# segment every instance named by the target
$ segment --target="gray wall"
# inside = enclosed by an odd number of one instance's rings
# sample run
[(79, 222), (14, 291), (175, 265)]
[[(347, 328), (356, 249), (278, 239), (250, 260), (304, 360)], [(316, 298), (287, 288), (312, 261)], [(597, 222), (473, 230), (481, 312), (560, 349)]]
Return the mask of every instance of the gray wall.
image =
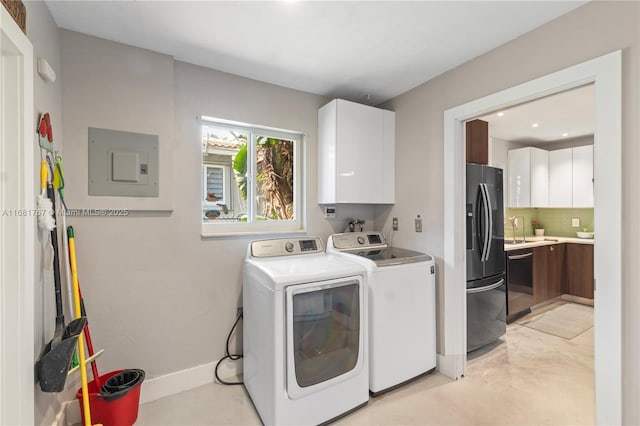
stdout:
[(135, 367), (145, 369), (149, 378), (215, 361), (223, 356), (226, 335), (234, 320), (242, 286), (242, 265), (248, 241), (263, 237), (202, 238), (200, 234), (201, 202), (201, 140), (197, 116), (204, 115), (300, 131), (306, 135), (306, 201), (308, 234), (324, 237), (344, 229), (344, 220), (349, 217), (364, 218), (373, 228), (373, 208), (366, 206), (340, 206), (336, 221), (325, 221), (316, 202), (317, 184), (316, 145), (317, 109), (327, 102), (325, 98), (179, 62), (164, 55), (61, 29), (63, 73), (63, 99), (66, 157), (66, 179), (70, 201), (86, 188), (87, 162), (86, 158), (87, 126), (160, 134), (160, 143), (169, 145), (174, 173), (161, 172), (161, 185), (171, 185), (174, 210), (166, 213), (136, 212), (127, 217), (77, 218), (70, 220), (76, 229), (79, 273), (95, 345), (106, 350), (99, 363), (102, 371)]
[[(56, 83), (48, 83), (34, 72), (34, 119), (38, 120), (41, 113), (50, 112), (52, 120), (55, 149), (62, 153), (63, 149), (62, 103), (61, 96), (62, 86), (60, 76), (60, 44), (59, 31), (46, 5), (40, 1), (24, 2), (27, 9), (27, 36), (33, 45), (35, 58), (41, 57), (46, 59), (57, 74)], [(36, 269), (35, 273), (34, 302), (34, 359), (38, 359), (44, 347), (52, 338), (55, 326), (55, 307), (52, 274), (44, 271), (51, 269), (51, 265), (43, 265), (42, 244), (47, 242), (47, 236), (38, 231), (35, 258)], [(62, 402), (73, 398), (78, 381), (75, 377), (70, 379), (66, 391), (60, 394), (42, 393), (37, 383), (34, 387), (35, 410), (34, 417), (36, 424), (51, 424), (60, 407)], [(34, 157), (34, 169), (36, 173), (37, 188), (34, 188), (34, 194), (39, 192), (40, 151), (36, 149)], [(38, 126), (35, 121), (32, 128)]]
[[(160, 73), (173, 73), (174, 84), (163, 87), (168, 104), (160, 105), (174, 131), (162, 134), (172, 145), (174, 173), (167, 177), (174, 190), (172, 214), (141, 213), (125, 218), (73, 218), (78, 235), (79, 269), (96, 345), (108, 351), (99, 364), (103, 371), (126, 367), (144, 367), (151, 377), (216, 360), (222, 355), (225, 335), (232, 322), (241, 288), (241, 264), (249, 238), (201, 239), (199, 232), (199, 190), (199, 165), (198, 134), (194, 116), (203, 114), (308, 132), (306, 160), (308, 169), (307, 191), (308, 233), (325, 236), (342, 228), (343, 221), (325, 222), (316, 203), (316, 108), (327, 100), (315, 96), (181, 63), (157, 60), (163, 63)], [(341, 217), (358, 216), (370, 222), (375, 210), (375, 227), (388, 229), (392, 216), (400, 216), (400, 229), (394, 236), (394, 244), (429, 252), (436, 256), (441, 270), (443, 251), (443, 110), (618, 49), (623, 49), (623, 218), (625, 226), (623, 250), (626, 259), (640, 258), (639, 202), (638, 91), (638, 52), (640, 45), (639, 6), (638, 2), (592, 2), (461, 66), (389, 102), (387, 106), (396, 111), (396, 201), (393, 207), (339, 209)], [(133, 69), (123, 70), (133, 78), (113, 76), (109, 62), (150, 55), (146, 51), (62, 30), (65, 147), (70, 157), (86, 143), (86, 128), (100, 121), (115, 129), (128, 130), (137, 122), (159, 133), (164, 123), (154, 123), (150, 111), (134, 107), (127, 115), (118, 111), (160, 96), (150, 91), (140, 92)], [(625, 423), (640, 424), (639, 391), (640, 328), (638, 280), (640, 265), (636, 262), (623, 262)], [(38, 51), (57, 56), (44, 46), (58, 41), (55, 26), (42, 4), (28, 2), (30, 37)], [(36, 107), (56, 111), (60, 93), (46, 95), (36, 83)], [(54, 401), (37, 395), (38, 419), (47, 424)], [(414, 234), (410, 221), (418, 213), (424, 218), (424, 233)], [(81, 169), (67, 176), (68, 185), (79, 185)], [(101, 86), (91, 85), (87, 74), (76, 71), (89, 68)], [(37, 332), (36, 350), (48, 338)], [(36, 301), (36, 312), (41, 311), (42, 299)], [(78, 158), (79, 165), (86, 166), (86, 159)]]
[[(439, 267), (442, 271), (444, 221), (443, 212), (443, 112), (447, 109), (496, 92), (618, 49), (623, 49), (623, 130), (622, 155), (623, 243), (622, 252), (624, 256), (622, 275), (624, 421), (628, 424), (640, 424), (640, 373), (638, 361), (640, 357), (640, 293), (638, 284), (640, 249), (639, 169), (640, 155), (638, 120), (639, 113), (639, 96), (640, 2), (592, 2), (543, 26), (499, 47), (396, 98), (385, 106), (396, 111), (397, 202), (391, 213), (378, 211), (376, 225), (388, 224), (388, 218), (397, 212), (422, 211), (425, 218), (423, 234), (399, 233), (394, 242), (403, 246), (423, 247), (437, 257)], [(443, 278), (440, 273), (438, 281), (440, 305), (442, 304), (441, 289)], [(440, 333), (440, 345), (443, 337)]]

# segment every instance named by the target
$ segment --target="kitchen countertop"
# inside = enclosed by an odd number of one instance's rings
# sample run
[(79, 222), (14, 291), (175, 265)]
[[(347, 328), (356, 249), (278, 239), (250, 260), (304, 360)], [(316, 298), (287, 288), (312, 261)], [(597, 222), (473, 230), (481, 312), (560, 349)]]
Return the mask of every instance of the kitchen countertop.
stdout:
[(527, 237), (524, 242), (513, 244), (508, 243), (509, 239), (505, 239), (504, 250), (509, 251), (527, 248), (550, 245), (562, 243), (573, 243), (594, 245), (594, 239), (586, 239), (574, 237), (567, 237), (545, 236), (543, 237)]

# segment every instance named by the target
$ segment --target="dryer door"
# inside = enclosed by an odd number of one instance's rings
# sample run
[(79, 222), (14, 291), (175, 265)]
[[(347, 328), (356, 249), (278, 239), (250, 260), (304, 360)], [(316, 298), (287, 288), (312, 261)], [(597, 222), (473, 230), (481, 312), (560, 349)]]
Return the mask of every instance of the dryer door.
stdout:
[(290, 286), (286, 287), (286, 333), (287, 392), (290, 398), (295, 399), (333, 385), (361, 373), (364, 360), (364, 295), (362, 281), (360, 275), (333, 280), (314, 283)]

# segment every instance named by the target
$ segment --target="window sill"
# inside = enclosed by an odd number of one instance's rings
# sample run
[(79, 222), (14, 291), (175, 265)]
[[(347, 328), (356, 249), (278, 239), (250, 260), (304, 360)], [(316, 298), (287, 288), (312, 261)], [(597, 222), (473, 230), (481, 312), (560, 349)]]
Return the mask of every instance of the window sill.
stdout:
[(241, 231), (221, 232), (201, 232), (201, 238), (206, 239), (225, 238), (234, 237), (239, 238), (257, 236), (270, 236), (279, 237), (287, 235), (294, 235), (305, 234), (308, 232), (303, 229), (301, 230), (289, 230), (291, 231), (281, 230), (264, 231), (256, 230), (250, 230), (242, 232)]

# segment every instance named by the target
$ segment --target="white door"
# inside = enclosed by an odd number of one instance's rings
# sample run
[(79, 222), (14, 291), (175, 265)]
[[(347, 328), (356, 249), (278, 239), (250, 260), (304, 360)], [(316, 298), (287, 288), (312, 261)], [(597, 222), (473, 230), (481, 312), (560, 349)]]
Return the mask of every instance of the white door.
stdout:
[(286, 364), (287, 392), (290, 398), (296, 399), (336, 384), (361, 373), (364, 360), (364, 294), (362, 282), (359, 276), (286, 287)]
[(549, 207), (572, 208), (572, 148), (549, 151)]
[(573, 204), (573, 208), (591, 208), (594, 206), (593, 187), (593, 145), (577, 147), (572, 149), (573, 159), (573, 172), (572, 176)]
[(514, 208), (531, 207), (531, 195), (530, 191), (531, 183), (531, 176), (530, 148), (519, 148), (521, 149), (509, 150), (508, 155), (508, 167), (509, 207)]
[(34, 424), (33, 392), (34, 387), (34, 356), (33, 352), (34, 334), (33, 320), (34, 242), (35, 215), (33, 210), (36, 189), (33, 182), (34, 143), (35, 125), (33, 121), (33, 50), (31, 44), (15, 23), (4, 7), (0, 7), (0, 224), (0, 319), (0, 424)]

